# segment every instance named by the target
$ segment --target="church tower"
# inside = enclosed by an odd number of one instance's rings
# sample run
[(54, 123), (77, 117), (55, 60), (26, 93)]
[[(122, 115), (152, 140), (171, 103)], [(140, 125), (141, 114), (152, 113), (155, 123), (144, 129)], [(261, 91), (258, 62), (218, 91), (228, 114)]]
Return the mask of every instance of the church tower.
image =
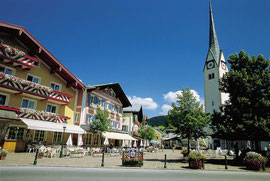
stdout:
[(209, 47), (204, 67), (203, 71), (204, 85), (204, 90), (205, 108), (205, 112), (211, 114), (215, 111), (219, 112), (220, 110), (220, 106), (225, 103), (228, 99), (229, 98), (228, 94), (222, 93), (219, 89), (219, 81), (228, 70), (228, 69), (225, 58), (223, 52), (220, 48), (219, 45), (215, 28), (213, 14), (211, 5), (211, 1), (209, 1), (210, 17), (209, 41)]

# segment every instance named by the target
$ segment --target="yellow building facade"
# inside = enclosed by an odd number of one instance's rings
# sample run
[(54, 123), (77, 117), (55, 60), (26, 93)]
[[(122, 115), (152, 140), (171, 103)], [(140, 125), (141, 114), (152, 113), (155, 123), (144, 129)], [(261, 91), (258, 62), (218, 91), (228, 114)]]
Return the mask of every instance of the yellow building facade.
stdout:
[(58, 144), (62, 141), (63, 131), (66, 131), (64, 143), (70, 134), (81, 134), (84, 132), (79, 126), (73, 125), (78, 121), (75, 114), (78, 91), (85, 88), (82, 82), (78, 79), (27, 31), (22, 27), (8, 24), (0, 22), (0, 130), (0, 146), (9, 151), (26, 151), (29, 144), (37, 144), (41, 142), (44, 144)]

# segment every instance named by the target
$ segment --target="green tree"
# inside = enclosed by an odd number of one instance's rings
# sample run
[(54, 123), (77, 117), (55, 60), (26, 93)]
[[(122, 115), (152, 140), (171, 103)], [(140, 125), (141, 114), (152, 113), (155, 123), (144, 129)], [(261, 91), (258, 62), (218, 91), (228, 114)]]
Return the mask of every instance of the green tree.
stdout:
[(170, 124), (174, 127), (174, 131), (176, 134), (180, 134), (182, 138), (187, 138), (188, 140), (188, 152), (189, 154), (190, 146), (190, 141), (191, 137), (196, 139), (200, 137), (204, 137), (206, 133), (205, 129), (210, 123), (210, 116), (204, 113), (203, 108), (199, 101), (197, 101), (195, 97), (189, 88), (184, 88), (181, 95), (177, 95), (177, 99), (176, 103), (172, 103), (172, 105), (173, 109), (169, 111), (168, 115), (169, 117), (169, 124)]
[(139, 130), (139, 132), (142, 138), (146, 139), (144, 140), (149, 140), (150, 141), (154, 138), (155, 132), (155, 131), (151, 126), (147, 126), (147, 128), (146, 129), (142, 128)]
[(269, 58), (267, 61), (261, 54), (257, 57), (253, 56), (252, 58), (242, 50), (239, 54), (235, 54), (230, 56), (228, 61), (231, 67), (230, 71), (221, 79), (220, 83), (221, 87), (220, 90), (226, 93), (229, 93), (229, 99), (225, 105), (221, 107), (221, 112), (213, 114), (212, 125), (217, 137), (233, 140), (251, 140), (256, 141), (256, 149), (259, 149), (258, 141), (269, 140), (270, 138), (270, 71), (269, 67), (270, 63)]
[(97, 110), (97, 114), (95, 116), (95, 121), (94, 119), (90, 125), (89, 124), (90, 128), (90, 132), (91, 131), (95, 133), (98, 133), (101, 139), (101, 133), (105, 131), (111, 131), (111, 122), (108, 118), (109, 116), (109, 112), (105, 110), (101, 110), (99, 107)]

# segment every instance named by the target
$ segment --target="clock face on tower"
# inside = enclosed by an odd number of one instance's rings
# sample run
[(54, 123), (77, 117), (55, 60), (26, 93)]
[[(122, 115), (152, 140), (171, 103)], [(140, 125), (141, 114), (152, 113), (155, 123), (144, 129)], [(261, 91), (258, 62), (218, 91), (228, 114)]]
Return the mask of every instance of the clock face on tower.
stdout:
[(214, 61), (212, 60), (213, 61), (208, 61), (207, 64), (207, 69), (211, 69), (215, 67)]
[(221, 64), (222, 69), (226, 70), (226, 63), (222, 61)]

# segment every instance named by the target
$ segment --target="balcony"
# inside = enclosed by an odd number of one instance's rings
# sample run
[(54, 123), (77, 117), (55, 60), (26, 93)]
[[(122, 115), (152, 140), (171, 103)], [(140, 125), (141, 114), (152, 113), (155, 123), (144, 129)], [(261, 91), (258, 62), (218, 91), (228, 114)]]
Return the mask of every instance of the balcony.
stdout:
[(47, 100), (54, 103), (61, 104), (69, 104), (70, 100), (73, 96), (60, 92), (56, 91), (49, 87), (35, 83), (16, 77), (15, 76), (3, 73), (0, 73), (0, 90), (2, 89), (11, 93), (18, 94), (22, 94), (28, 97), (37, 99), (42, 100)]
[(16, 68), (21, 68), (25, 70), (29, 70), (33, 68), (35, 62), (38, 62), (38, 60), (26, 54), (18, 49), (8, 45), (2, 44), (0, 44), (0, 58), (4, 59), (2, 61), (6, 64), (12, 66)]
[(18, 117), (21, 118), (31, 119), (45, 121), (53, 122), (58, 123), (67, 123), (67, 119), (71, 119), (70, 118), (65, 116), (61, 116), (57, 114), (43, 111), (38, 111), (33, 109), (25, 108), (20, 108), (20, 111), (18, 113)]

